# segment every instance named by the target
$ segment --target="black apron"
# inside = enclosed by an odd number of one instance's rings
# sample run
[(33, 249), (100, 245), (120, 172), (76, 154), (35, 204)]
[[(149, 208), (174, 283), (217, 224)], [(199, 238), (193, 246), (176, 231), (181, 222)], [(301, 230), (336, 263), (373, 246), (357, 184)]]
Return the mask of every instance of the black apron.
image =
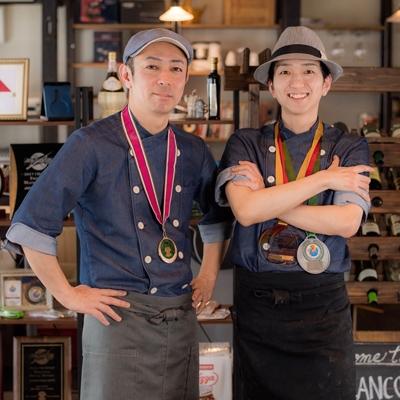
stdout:
[(299, 400), (355, 400), (355, 377), (354, 354), (350, 307), (342, 274), (331, 274), (311, 275), (305, 272), (281, 273), (263, 272), (257, 273), (236, 267), (234, 314), (235, 344), (239, 369), (238, 373), (243, 391), (241, 398), (248, 400)]

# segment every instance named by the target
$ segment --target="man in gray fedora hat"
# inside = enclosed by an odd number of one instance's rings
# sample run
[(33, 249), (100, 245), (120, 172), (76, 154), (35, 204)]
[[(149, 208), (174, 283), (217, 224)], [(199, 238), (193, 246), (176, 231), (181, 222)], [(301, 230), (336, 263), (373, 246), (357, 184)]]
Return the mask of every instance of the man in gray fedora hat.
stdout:
[[(199, 376), (196, 309), (201, 309), (211, 297), (219, 267), (223, 240), (230, 236), (229, 210), (220, 209), (213, 199), (216, 165), (204, 141), (169, 125), (169, 115), (181, 98), (188, 76), (188, 67), (193, 55), (191, 44), (179, 34), (163, 29), (152, 29), (136, 33), (127, 43), (120, 68), (120, 78), (129, 92), (127, 106), (120, 112), (78, 130), (72, 134), (45, 172), (32, 188), (14, 216), (6, 238), (22, 246), (31, 267), (57, 300), (67, 308), (85, 314), (83, 333), (83, 360), (81, 392), (81, 400), (197, 400)], [(72, 287), (66, 279), (56, 259), (56, 237), (62, 230), (64, 218), (72, 209), (80, 241), (80, 286)], [(189, 227), (193, 200), (197, 200), (205, 214), (199, 226), (205, 244), (203, 261), (198, 275), (193, 279), (190, 264), (190, 238)]]
[(215, 196), (221, 205), (229, 204), (237, 220), (230, 248), (230, 257), (236, 267), (234, 310), (234, 325), (239, 364), (239, 374), (243, 387), (245, 399), (286, 399), (333, 399), (355, 399), (355, 372), (350, 310), (344, 280), (344, 272), (350, 270), (350, 259), (345, 239), (356, 233), (363, 217), (367, 215), (370, 207), (369, 186), (368, 146), (365, 139), (345, 133), (321, 121), (318, 114), (321, 98), (327, 95), (332, 83), (342, 74), (342, 67), (327, 59), (323, 43), (313, 31), (305, 27), (289, 27), (280, 36), (272, 52), (271, 59), (258, 67), (253, 76), (267, 87), (280, 106), (280, 117), (276, 122), (257, 129), (241, 129), (231, 136), (221, 160)]

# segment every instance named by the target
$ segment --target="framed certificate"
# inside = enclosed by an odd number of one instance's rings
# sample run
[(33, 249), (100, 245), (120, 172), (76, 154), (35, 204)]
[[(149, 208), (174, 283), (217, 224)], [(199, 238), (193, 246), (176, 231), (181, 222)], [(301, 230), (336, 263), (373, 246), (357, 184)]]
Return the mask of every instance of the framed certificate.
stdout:
[(26, 120), (27, 118), (28, 81), (29, 71), (29, 59), (25, 58), (20, 59), (0, 59), (0, 120)]
[(71, 400), (71, 342), (70, 337), (14, 337), (13, 346), (14, 362), (13, 385), (13, 400), (35, 399), (40, 400), (54, 399), (55, 400)]

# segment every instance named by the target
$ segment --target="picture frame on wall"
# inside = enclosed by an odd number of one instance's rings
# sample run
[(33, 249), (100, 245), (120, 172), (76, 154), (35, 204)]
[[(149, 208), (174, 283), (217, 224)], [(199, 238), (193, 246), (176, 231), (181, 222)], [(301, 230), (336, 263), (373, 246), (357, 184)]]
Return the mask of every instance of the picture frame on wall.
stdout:
[(32, 270), (26, 269), (16, 269), (8, 271), (2, 271), (0, 274), (0, 304), (1, 308), (26, 311), (35, 310), (51, 310), (53, 306), (53, 299), (50, 293), (37, 277)]
[(14, 367), (13, 380), (13, 400), (36, 399), (44, 399), (71, 400), (71, 337), (48, 337), (14, 337), (13, 342)]
[(27, 120), (27, 114), (28, 88), (29, 64), (29, 58), (13, 59), (5, 59), (0, 58), (0, 120)]

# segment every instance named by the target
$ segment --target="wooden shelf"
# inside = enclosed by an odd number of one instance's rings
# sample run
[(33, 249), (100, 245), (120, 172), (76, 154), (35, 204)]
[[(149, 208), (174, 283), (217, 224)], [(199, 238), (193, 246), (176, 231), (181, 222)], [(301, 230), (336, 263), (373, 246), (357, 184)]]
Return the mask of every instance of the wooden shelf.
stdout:
[[(80, 62), (76, 63), (71, 63), (72, 68), (77, 69), (83, 69), (85, 68), (107, 70), (107, 63), (101, 62)], [(205, 70), (201, 70), (193, 69), (189, 66), (189, 75), (193, 77), (194, 76), (206, 76), (210, 73), (209, 69)], [(223, 70), (218, 73), (223, 76)]]
[(74, 126), (75, 122), (73, 120), (63, 121), (48, 121), (37, 118), (30, 118), (27, 120), (22, 120), (14, 121), (2, 120), (0, 121), (0, 125), (15, 125), (36, 126), (58, 126), (62, 125), (69, 126)]
[(383, 31), (385, 26), (381, 25), (366, 25), (360, 26), (362, 25), (332, 25), (328, 24), (322, 25), (306, 25), (308, 24), (304, 25), (314, 30), (340, 31)]
[[(400, 68), (363, 67), (344, 67), (344, 74), (337, 81), (333, 83), (331, 91), (336, 92), (373, 92), (377, 93), (386, 92), (400, 92)], [(233, 90), (248, 91), (249, 84), (258, 83), (254, 78), (253, 74), (256, 67), (249, 67), (247, 75), (240, 75), (240, 66), (225, 67), (225, 71), (224, 90)], [(266, 85), (260, 85), (260, 90), (267, 90)]]
[[(164, 23), (156, 24), (141, 24), (119, 23), (105, 23), (95, 24), (77, 23), (72, 25), (72, 28), (78, 30), (94, 30), (115, 31), (138, 30), (156, 28), (171, 28), (174, 26), (171, 24)], [(216, 29), (221, 30), (230, 29), (234, 30), (241, 29), (277, 29), (280, 27), (277, 25), (269, 26), (256, 24), (254, 25), (246, 25), (242, 24), (238, 25), (214, 24), (186, 24), (184, 23), (180, 25), (182, 30), (197, 30)]]
[(225, 119), (217, 120), (197, 119), (185, 119), (181, 120), (170, 120), (169, 122), (172, 124), (179, 125), (196, 124), (201, 125), (199, 124), (208, 125), (230, 125), (234, 123), (233, 120), (229, 120)]
[(88, 30), (111, 31), (137, 30), (157, 28), (170, 28), (173, 26), (170, 24), (161, 23), (159, 24), (143, 24), (121, 23), (76, 23), (72, 25), (72, 29), (81, 30)]
[[(173, 28), (172, 24), (165, 23), (155, 24), (116, 23), (76, 23), (72, 25), (73, 29), (80, 30), (97, 30), (114, 31), (137, 30), (156, 28)], [(255, 29), (259, 30), (263, 29), (267, 30), (272, 29), (279, 29), (279, 25), (273, 25), (267, 26), (263, 24), (242, 24), (228, 25), (223, 23), (209, 24), (198, 23), (200, 24), (181, 23), (181, 30), (204, 30), (208, 29), (225, 30), (231, 30), (244, 29), (248, 30)], [(384, 25), (333, 25), (327, 24), (325, 25), (304, 25), (316, 30), (341, 31), (380, 31), (384, 30)]]
[(31, 325), (43, 327), (54, 328), (76, 328), (77, 324), (77, 319), (72, 317), (58, 318), (29, 317), (26, 317), (18, 319), (9, 319), (0, 317), (0, 325)]
[(394, 237), (390, 236), (384, 237), (362, 236), (351, 237), (347, 242), (349, 248), (351, 259), (356, 260), (369, 260), (368, 249), (370, 244), (377, 244), (379, 247), (379, 260), (400, 260), (400, 237)]
[(382, 200), (382, 205), (379, 207), (371, 207), (370, 213), (374, 213), (382, 214), (389, 213), (398, 213), (400, 209), (400, 195), (399, 191), (393, 190), (374, 190), (369, 192), (371, 200), (378, 197)]

